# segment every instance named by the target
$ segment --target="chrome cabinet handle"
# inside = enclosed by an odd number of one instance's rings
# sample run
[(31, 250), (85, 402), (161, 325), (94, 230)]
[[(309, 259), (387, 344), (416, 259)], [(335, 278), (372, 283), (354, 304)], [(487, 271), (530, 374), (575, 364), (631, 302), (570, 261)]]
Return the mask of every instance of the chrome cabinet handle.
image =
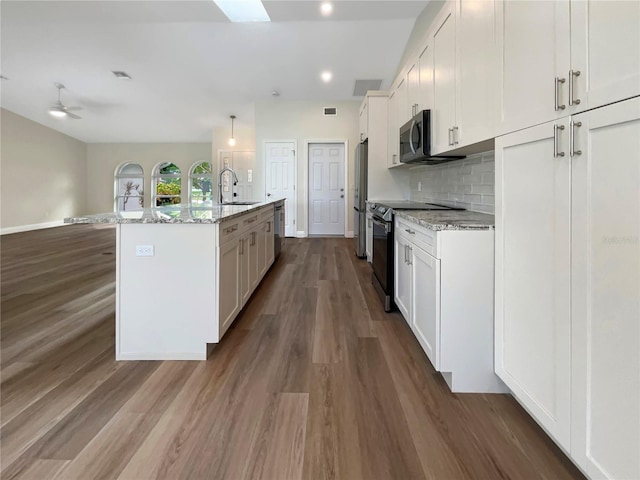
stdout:
[(566, 108), (566, 106), (564, 105), (559, 105), (559, 88), (561, 84), (565, 83), (566, 79), (564, 78), (555, 77), (555, 111), (562, 110)]
[(395, 164), (397, 163), (397, 154), (393, 154), (392, 157), (392, 163)]
[(413, 235), (414, 233), (415, 235), (415, 231), (413, 231), (409, 229), (405, 229), (406, 232)]
[(268, 221), (267, 224), (267, 233), (270, 233), (271, 231), (271, 221)]
[(452, 136), (453, 130), (454, 129), (450, 128), (448, 130), (448, 145), (451, 146), (453, 145)]
[(573, 119), (570, 122), (570, 155), (571, 157), (580, 155), (582, 154), (582, 150), (577, 150), (576, 151), (574, 142), (575, 140), (574, 129), (582, 126), (582, 122), (574, 122)]
[(554, 158), (560, 157), (564, 157), (565, 153), (559, 151), (559, 146), (558, 148), (559, 140), (559, 131), (564, 130), (564, 125), (560, 125), (554, 124), (553, 128), (554, 128), (553, 150), (553, 154)]
[(405, 263), (408, 264), (408, 245), (405, 244), (404, 253), (405, 258), (404, 259)]
[(243, 255), (244, 253), (244, 239), (240, 239), (239, 241), (240, 247), (239, 255)]
[(576, 77), (580, 76), (581, 72), (579, 71), (569, 70), (569, 106), (576, 105), (580, 105), (580, 99), (574, 99), (574, 95), (575, 85), (574, 85)]
[(459, 142), (458, 137), (459, 139), (459, 128), (458, 126), (454, 126), (452, 129), (453, 137), (453, 145), (457, 145)]
[(410, 265), (412, 265), (411, 258), (412, 246), (408, 245), (407, 245), (409, 252), (408, 258), (408, 262), (406, 262)]

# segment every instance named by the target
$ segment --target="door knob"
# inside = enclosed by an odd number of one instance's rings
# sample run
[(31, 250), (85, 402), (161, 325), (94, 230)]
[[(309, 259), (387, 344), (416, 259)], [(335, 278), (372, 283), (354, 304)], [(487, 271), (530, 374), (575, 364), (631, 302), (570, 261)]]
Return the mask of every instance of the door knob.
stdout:
[(344, 198), (344, 195), (342, 194), (341, 193), (340, 198)]
[(271, 193), (267, 193), (267, 196), (270, 197), (272, 196)]

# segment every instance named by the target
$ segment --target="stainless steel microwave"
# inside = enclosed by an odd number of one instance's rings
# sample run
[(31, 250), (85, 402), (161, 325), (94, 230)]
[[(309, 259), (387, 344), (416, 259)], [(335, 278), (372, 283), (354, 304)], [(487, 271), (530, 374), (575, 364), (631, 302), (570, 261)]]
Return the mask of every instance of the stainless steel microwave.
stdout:
[(431, 155), (431, 110), (422, 110), (408, 122), (403, 125), (400, 129), (399, 136), (400, 138), (399, 151), (400, 162), (410, 164), (436, 164), (459, 159), (464, 158), (464, 156), (455, 156)]

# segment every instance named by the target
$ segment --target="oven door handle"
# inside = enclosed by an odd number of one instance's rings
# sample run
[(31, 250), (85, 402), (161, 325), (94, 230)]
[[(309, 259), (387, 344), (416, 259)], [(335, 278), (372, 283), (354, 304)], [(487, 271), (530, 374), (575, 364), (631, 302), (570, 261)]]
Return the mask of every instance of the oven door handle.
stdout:
[(381, 221), (374, 217), (372, 217), (372, 220), (374, 224), (376, 224), (384, 229), (386, 234), (390, 233), (390, 227), (388, 223), (386, 222)]

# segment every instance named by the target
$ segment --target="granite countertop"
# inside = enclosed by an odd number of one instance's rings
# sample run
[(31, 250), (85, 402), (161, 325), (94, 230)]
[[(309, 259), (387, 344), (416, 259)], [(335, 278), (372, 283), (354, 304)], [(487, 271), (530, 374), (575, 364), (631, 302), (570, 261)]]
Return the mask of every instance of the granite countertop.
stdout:
[(394, 214), (400, 217), (435, 231), (448, 230), (491, 230), (495, 228), (495, 219), (494, 215), (487, 214), (465, 210), (461, 211), (455, 210), (439, 211), (417, 210), (398, 210), (394, 209)]
[(113, 212), (82, 216), (65, 218), (63, 222), (73, 224), (103, 223), (112, 224), (152, 223), (173, 224), (213, 224), (239, 216), (262, 207), (284, 201), (284, 199), (275, 199), (250, 205), (234, 205), (224, 204), (198, 205), (182, 204), (152, 208), (146, 208), (138, 211), (120, 212)]

